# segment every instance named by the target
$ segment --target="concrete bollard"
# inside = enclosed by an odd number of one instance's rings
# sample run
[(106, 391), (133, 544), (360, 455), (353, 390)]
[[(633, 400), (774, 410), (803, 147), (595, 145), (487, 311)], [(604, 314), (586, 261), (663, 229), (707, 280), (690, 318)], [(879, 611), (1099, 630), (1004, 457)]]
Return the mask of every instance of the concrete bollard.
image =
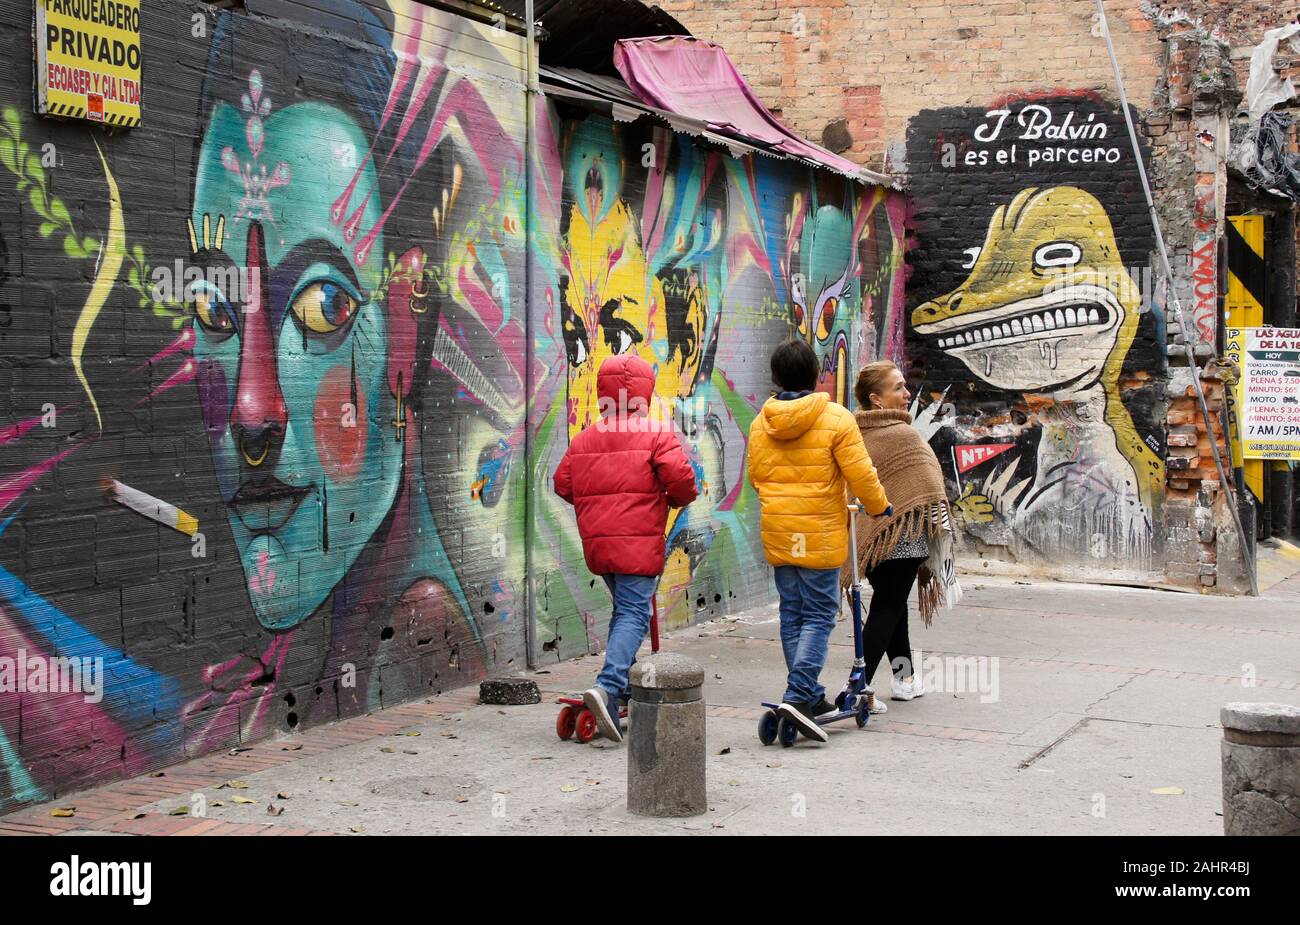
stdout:
[(1300, 835), (1300, 708), (1286, 704), (1237, 702), (1221, 707), (1221, 723), (1225, 731), (1221, 747), (1224, 835)]
[(694, 661), (678, 654), (660, 653), (635, 662), (630, 677), (632, 688), (628, 720), (628, 754), (627, 809), (634, 814), (659, 817), (679, 817), (699, 815), (707, 812), (706, 777), (705, 706), (702, 694), (704, 669)]

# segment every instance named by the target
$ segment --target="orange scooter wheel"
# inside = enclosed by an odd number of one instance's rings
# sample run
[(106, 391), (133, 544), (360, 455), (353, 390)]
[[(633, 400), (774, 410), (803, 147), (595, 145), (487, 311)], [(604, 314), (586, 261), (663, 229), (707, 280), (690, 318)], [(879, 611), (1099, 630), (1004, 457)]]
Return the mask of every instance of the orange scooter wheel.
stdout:
[(566, 705), (562, 709), (557, 717), (556, 724), (556, 732), (559, 738), (563, 740), (569, 740), (574, 734), (577, 723), (576, 711), (572, 706)]
[(583, 708), (578, 714), (576, 722), (576, 737), (579, 742), (586, 743), (596, 736), (597, 730), (597, 726), (596, 719), (589, 709)]

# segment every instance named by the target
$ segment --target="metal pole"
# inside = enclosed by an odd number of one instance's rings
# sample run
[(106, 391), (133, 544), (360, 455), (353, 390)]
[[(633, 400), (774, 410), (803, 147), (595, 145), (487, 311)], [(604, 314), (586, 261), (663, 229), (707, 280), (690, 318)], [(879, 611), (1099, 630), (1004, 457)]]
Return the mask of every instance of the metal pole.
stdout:
[(525, 590), (526, 598), (526, 662), (531, 667), (538, 667), (536, 596), (532, 548), (535, 537), (535, 506), (532, 495), (534, 484), (531, 475), (533, 444), (531, 430), (533, 422), (533, 359), (534, 341), (533, 320), (534, 198), (535, 194), (536, 130), (535, 119), (537, 84), (536, 40), (534, 17), (534, 0), (525, 0), (526, 33), (525, 144), (525, 268), (524, 423), (524, 545)]
[(1144, 164), (1137, 134), (1130, 112), (1119, 63), (1114, 48), (1108, 21), (1102, 0), (1096, 0), (1098, 15), (1101, 24), (1142, 186), (1154, 229), (1162, 268), (1178, 325), (1183, 337), (1187, 361), (1193, 373), (1192, 380), (1198, 403), (1207, 431), (1221, 488), (1228, 499), (1243, 558), (1250, 581), (1251, 595), (1258, 596), (1258, 589), (1254, 562), (1241, 520), (1233, 487), (1227, 478), (1214, 435), (1213, 423), (1200, 382), (1199, 369), (1176, 287), (1161, 226)]

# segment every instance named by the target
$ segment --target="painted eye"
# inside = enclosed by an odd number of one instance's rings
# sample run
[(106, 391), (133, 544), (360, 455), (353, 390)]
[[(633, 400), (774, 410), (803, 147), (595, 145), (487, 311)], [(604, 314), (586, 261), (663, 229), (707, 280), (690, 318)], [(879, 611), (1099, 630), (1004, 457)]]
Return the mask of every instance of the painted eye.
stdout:
[(807, 333), (807, 318), (804, 306), (796, 302), (794, 305), (794, 315), (796, 327), (800, 336), (806, 339)]
[(234, 312), (229, 303), (219, 290), (207, 283), (197, 283), (190, 289), (190, 299), (194, 307), (195, 316), (204, 329), (221, 339), (235, 332)]
[(1080, 262), (1082, 255), (1080, 247), (1072, 242), (1058, 241), (1042, 245), (1035, 250), (1034, 257), (1035, 265), (1040, 268), (1059, 268), (1073, 266)]
[(834, 327), (839, 299), (832, 297), (825, 301), (819, 317), (817, 335), (819, 340), (826, 340), (830, 335)]
[(611, 319), (602, 325), (605, 342), (612, 354), (616, 356), (624, 354), (644, 338), (629, 323), (616, 319)]
[(335, 332), (348, 322), (356, 313), (359, 303), (342, 287), (330, 281), (319, 281), (306, 286), (294, 300), (291, 309), (295, 316), (306, 329), (314, 333), (323, 335)]
[(961, 265), (963, 269), (968, 269), (973, 268), (979, 256), (982, 251), (982, 247), (972, 247), (964, 250), (963, 253), (967, 258), (965, 262)]

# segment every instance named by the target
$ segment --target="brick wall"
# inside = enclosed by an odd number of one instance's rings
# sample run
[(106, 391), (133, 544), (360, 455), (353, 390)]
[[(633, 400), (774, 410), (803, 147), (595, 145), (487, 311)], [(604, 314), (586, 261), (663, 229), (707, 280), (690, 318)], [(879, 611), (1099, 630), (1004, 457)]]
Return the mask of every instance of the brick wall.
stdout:
[[(524, 46), (521, 36), (407, 0), (367, 3), (247, 0), (245, 12), (219, 13), (207, 4), (144, 3), (144, 125), (124, 132), (33, 115), (31, 59), (22, 50), (0, 72), (0, 811), (267, 735), (382, 707), (523, 667), (528, 657), (530, 592), (535, 602), (534, 658), (542, 664), (603, 648), (610, 601), (586, 567), (571, 510), (550, 493), (550, 478), (572, 434), (594, 411), (590, 387), (603, 357), (632, 350), (659, 366), (658, 412), (677, 421), (700, 481), (701, 499), (671, 523), (658, 611), (668, 627), (766, 600), (772, 592), (757, 533), (756, 499), (744, 479), (745, 430), (768, 393), (767, 352), (795, 331), (823, 358), (822, 386), (844, 401), (855, 364), (901, 336), (903, 199), (774, 158), (738, 160), (646, 122), (616, 124), (603, 114), (539, 104), (535, 238), (526, 238)], [(30, 1), (0, 0), (0, 42), (25, 51), (33, 30)]]

